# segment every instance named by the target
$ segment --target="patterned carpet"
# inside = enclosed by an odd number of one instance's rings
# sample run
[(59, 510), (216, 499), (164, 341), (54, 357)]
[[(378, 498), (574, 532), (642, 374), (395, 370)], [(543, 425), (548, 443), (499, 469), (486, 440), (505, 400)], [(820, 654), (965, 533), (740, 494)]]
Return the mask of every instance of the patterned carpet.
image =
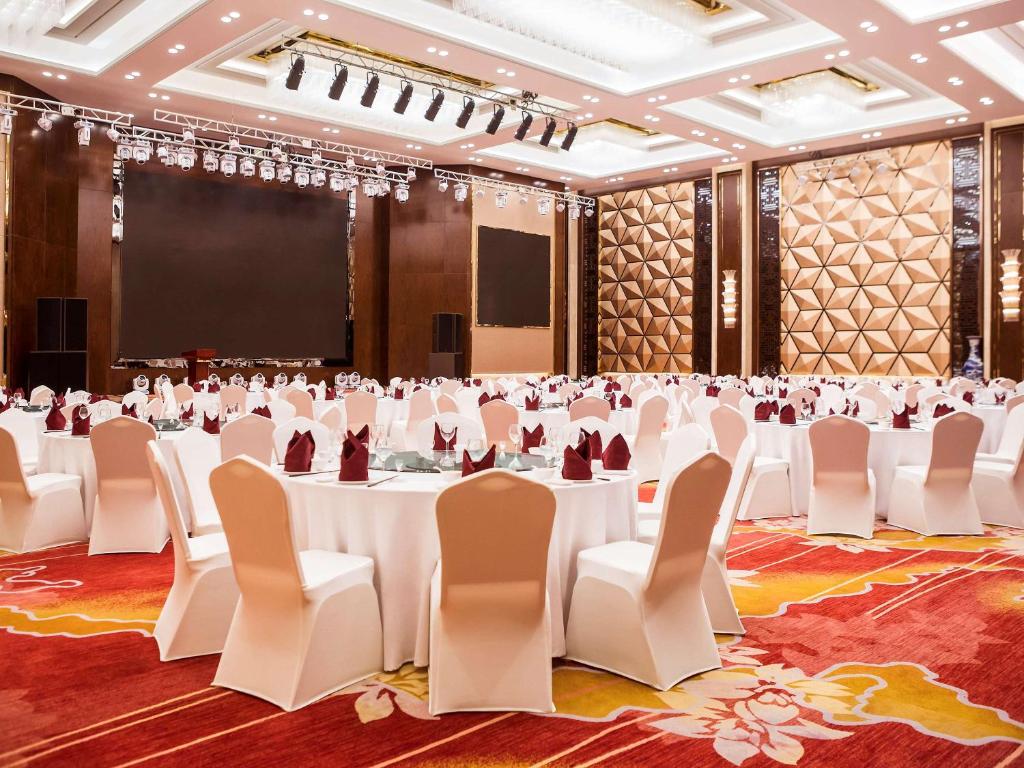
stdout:
[(1018, 648), (1024, 636), (1024, 532), (993, 528), (983, 537), (924, 538), (884, 527), (872, 541), (806, 535), (798, 519), (737, 526), (730, 552), (734, 591), (749, 634), (718, 638), (725, 668), (686, 681), (667, 693), (573, 664), (557, 665), (554, 675), (556, 714), (547, 716), (499, 713), (430, 717), (426, 711), (427, 670), (410, 667), (383, 674), (290, 715), (249, 696), (210, 687), (216, 656), (161, 664), (150, 634), (172, 576), (170, 546), (160, 555), (86, 557), (84, 544), (21, 556), (0, 553), (0, 664), (0, 765), (9, 766), (393, 766), (703, 766), (980, 766), (995, 768), (1024, 764), (1024, 666)]

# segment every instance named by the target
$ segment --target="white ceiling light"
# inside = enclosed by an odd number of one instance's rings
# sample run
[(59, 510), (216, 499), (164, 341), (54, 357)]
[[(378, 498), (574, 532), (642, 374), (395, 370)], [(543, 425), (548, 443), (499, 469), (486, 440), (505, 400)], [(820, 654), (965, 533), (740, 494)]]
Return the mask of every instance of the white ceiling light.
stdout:
[(760, 91), (762, 114), (767, 123), (781, 125), (796, 123), (803, 126), (821, 126), (838, 124), (863, 111), (863, 99), (860, 89), (846, 78), (828, 70), (824, 70), (765, 85)]
[(65, 11), (65, 0), (0, 0), (0, 30), (6, 30), (11, 37), (27, 37), (31, 35), (44, 35), (59, 22)]

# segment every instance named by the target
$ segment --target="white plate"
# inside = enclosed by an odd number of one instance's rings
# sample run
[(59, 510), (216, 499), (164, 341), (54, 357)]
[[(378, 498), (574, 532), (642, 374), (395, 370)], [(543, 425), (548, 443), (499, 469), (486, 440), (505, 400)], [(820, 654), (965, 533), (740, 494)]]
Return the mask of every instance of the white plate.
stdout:
[(626, 476), (631, 474), (633, 471), (628, 469), (624, 470), (618, 470), (602, 469), (598, 472), (594, 474), (609, 476)]
[(365, 480), (360, 480), (342, 481), (337, 479), (337, 477), (335, 477), (330, 480), (340, 485), (367, 485), (370, 481), (369, 479)]

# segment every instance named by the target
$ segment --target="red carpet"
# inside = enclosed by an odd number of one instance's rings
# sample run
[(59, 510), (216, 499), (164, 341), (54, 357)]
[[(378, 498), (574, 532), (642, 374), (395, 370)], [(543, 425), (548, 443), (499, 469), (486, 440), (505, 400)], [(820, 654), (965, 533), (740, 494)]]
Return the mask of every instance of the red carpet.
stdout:
[(173, 574), (170, 547), (160, 556), (114, 555), (88, 558), (83, 544), (26, 556), (0, 555), (0, 750), (2, 766), (405, 766), (735, 766), (1024, 766), (1024, 668), (1017, 645), (1024, 639), (1024, 533), (992, 528), (984, 538), (925, 538), (886, 528), (871, 542), (835, 537), (806, 537), (799, 520), (739, 526), (731, 545), (734, 592), (749, 633), (744, 637), (719, 637), (725, 669), (698, 676), (665, 693), (576, 665), (558, 665), (554, 675), (557, 714), (548, 716), (494, 713), (430, 718), (426, 712), (426, 670), (409, 667), (364, 683), (290, 715), (248, 696), (210, 687), (217, 657), (160, 664), (150, 632)]

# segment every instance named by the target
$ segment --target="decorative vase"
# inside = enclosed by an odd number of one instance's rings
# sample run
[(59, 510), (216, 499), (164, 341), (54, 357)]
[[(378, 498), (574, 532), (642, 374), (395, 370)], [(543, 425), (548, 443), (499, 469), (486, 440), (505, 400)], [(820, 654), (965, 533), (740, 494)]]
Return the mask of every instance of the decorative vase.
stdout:
[(969, 345), (969, 355), (963, 366), (963, 376), (974, 381), (980, 381), (983, 377), (983, 363), (980, 350), (981, 346), (981, 336), (968, 336), (967, 338)]

